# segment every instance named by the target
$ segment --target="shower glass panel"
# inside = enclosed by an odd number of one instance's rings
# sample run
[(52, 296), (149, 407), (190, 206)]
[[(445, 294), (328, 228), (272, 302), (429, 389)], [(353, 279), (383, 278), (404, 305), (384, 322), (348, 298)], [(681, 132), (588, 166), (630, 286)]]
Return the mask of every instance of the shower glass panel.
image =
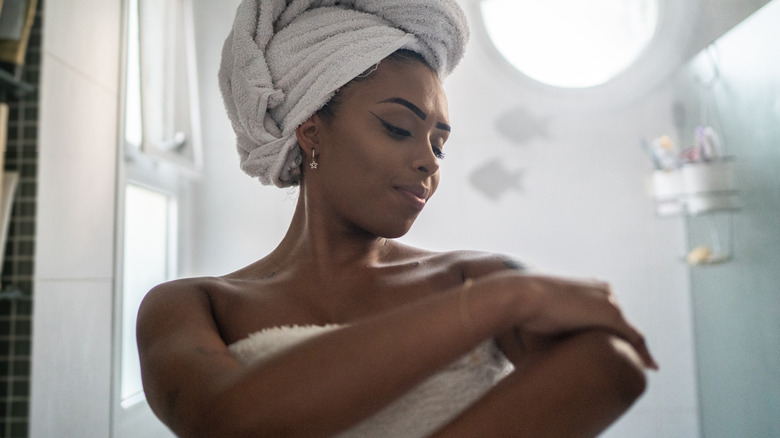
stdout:
[(780, 348), (780, 57), (780, 0), (774, 0), (718, 40), (689, 63), (680, 76), (678, 84), (680, 140), (682, 144), (691, 144), (697, 126), (710, 125), (720, 132), (726, 154), (733, 157), (739, 210), (690, 217), (687, 221), (690, 245), (718, 245), (731, 253), (731, 258), (723, 263), (692, 267), (691, 282), (702, 435), (709, 438), (730, 437), (780, 437)]

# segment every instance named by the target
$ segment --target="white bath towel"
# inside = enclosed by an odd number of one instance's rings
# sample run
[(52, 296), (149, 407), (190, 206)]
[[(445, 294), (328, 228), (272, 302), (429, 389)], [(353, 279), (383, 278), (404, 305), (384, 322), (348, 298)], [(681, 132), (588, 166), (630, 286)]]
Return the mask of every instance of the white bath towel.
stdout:
[[(499, 381), (514, 369), (492, 340), (484, 342), (472, 351), (430, 377), (378, 412), (337, 436), (337, 438), (421, 438), (429, 435), (452, 420), (485, 394)], [(229, 346), (230, 351), (241, 363), (248, 365), (270, 358), (302, 342), (342, 327), (338, 325), (322, 326), (292, 326), (276, 327), (257, 332)]]
[(398, 49), (409, 49), (421, 54), (442, 78), (447, 76), (462, 58), (469, 35), (465, 14), (454, 0), (245, 0), (239, 6), (233, 27), (224, 45), (219, 76), (219, 82), (227, 112), (237, 136), (237, 143), (242, 169), (265, 184), (285, 187), (297, 183), (301, 156), (294, 130), (325, 104), (339, 88)]

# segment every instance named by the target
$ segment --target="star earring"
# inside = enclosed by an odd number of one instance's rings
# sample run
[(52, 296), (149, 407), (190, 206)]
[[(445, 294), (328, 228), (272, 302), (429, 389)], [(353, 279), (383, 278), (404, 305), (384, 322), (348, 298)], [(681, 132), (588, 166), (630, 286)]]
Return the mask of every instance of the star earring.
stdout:
[(312, 160), (310, 164), (310, 168), (313, 169), (317, 169), (318, 164), (316, 161), (316, 150), (312, 149)]

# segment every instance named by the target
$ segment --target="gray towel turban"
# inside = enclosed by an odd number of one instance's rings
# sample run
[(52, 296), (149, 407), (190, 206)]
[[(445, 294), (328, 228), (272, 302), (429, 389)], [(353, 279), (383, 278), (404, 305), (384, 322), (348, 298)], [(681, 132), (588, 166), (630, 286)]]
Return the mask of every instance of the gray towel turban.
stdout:
[(454, 0), (245, 0), (239, 6), (233, 28), (224, 44), (219, 75), (219, 83), (227, 112), (237, 136), (237, 144), (242, 170), (264, 184), (286, 187), (297, 183), (302, 159), (294, 130), (323, 106), (338, 89), (398, 49), (408, 49), (421, 54), (443, 79), (461, 61), (469, 35), (465, 14)]

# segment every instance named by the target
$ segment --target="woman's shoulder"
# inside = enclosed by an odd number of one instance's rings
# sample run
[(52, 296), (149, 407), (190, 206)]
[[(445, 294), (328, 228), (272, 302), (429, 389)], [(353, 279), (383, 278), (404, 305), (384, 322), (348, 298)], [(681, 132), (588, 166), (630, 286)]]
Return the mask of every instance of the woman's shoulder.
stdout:
[(517, 257), (507, 254), (473, 250), (458, 250), (444, 253), (444, 255), (454, 263), (458, 263), (467, 266), (475, 267), (479, 266), (487, 268), (502, 269), (514, 269), (521, 270), (526, 268), (527, 264), (523, 262)]
[(194, 324), (200, 328), (209, 327), (217, 327), (223, 336), (230, 339), (237, 339), (252, 331), (240, 325), (248, 321), (260, 324), (273, 319), (271, 313), (251, 313), (265, 307), (277, 310), (285, 310), (284, 302), (274, 301), (262, 286), (244, 279), (239, 279), (228, 276), (219, 277), (197, 277), (176, 279), (156, 286), (149, 291), (144, 298), (139, 309), (138, 324), (145, 327), (158, 327), (160, 322), (178, 318), (182, 319), (181, 323)]
[(234, 295), (240, 295), (243, 289), (236, 280), (226, 277), (219, 277), (206, 276), (202, 277), (191, 277), (176, 279), (162, 283), (152, 288), (145, 296), (142, 303), (142, 307), (153, 307), (159, 309), (193, 308), (193, 307), (209, 309), (224, 299)]
[(471, 250), (460, 250), (447, 253), (445, 256), (452, 264), (460, 269), (464, 278), (475, 278), (501, 271), (509, 270), (524, 271), (528, 269), (528, 265), (516, 257), (505, 254)]
[(431, 264), (449, 270), (453, 270), (461, 272), (465, 278), (476, 277), (507, 269), (522, 271), (529, 270), (531, 266), (519, 258), (511, 255), (485, 251), (471, 250), (459, 250), (435, 252), (407, 246), (406, 251), (410, 254), (422, 259)]
[(231, 281), (223, 277), (188, 277), (171, 280), (160, 284), (151, 289), (147, 295), (151, 294), (158, 295), (173, 295), (207, 293), (211, 291), (228, 289), (234, 286)]

